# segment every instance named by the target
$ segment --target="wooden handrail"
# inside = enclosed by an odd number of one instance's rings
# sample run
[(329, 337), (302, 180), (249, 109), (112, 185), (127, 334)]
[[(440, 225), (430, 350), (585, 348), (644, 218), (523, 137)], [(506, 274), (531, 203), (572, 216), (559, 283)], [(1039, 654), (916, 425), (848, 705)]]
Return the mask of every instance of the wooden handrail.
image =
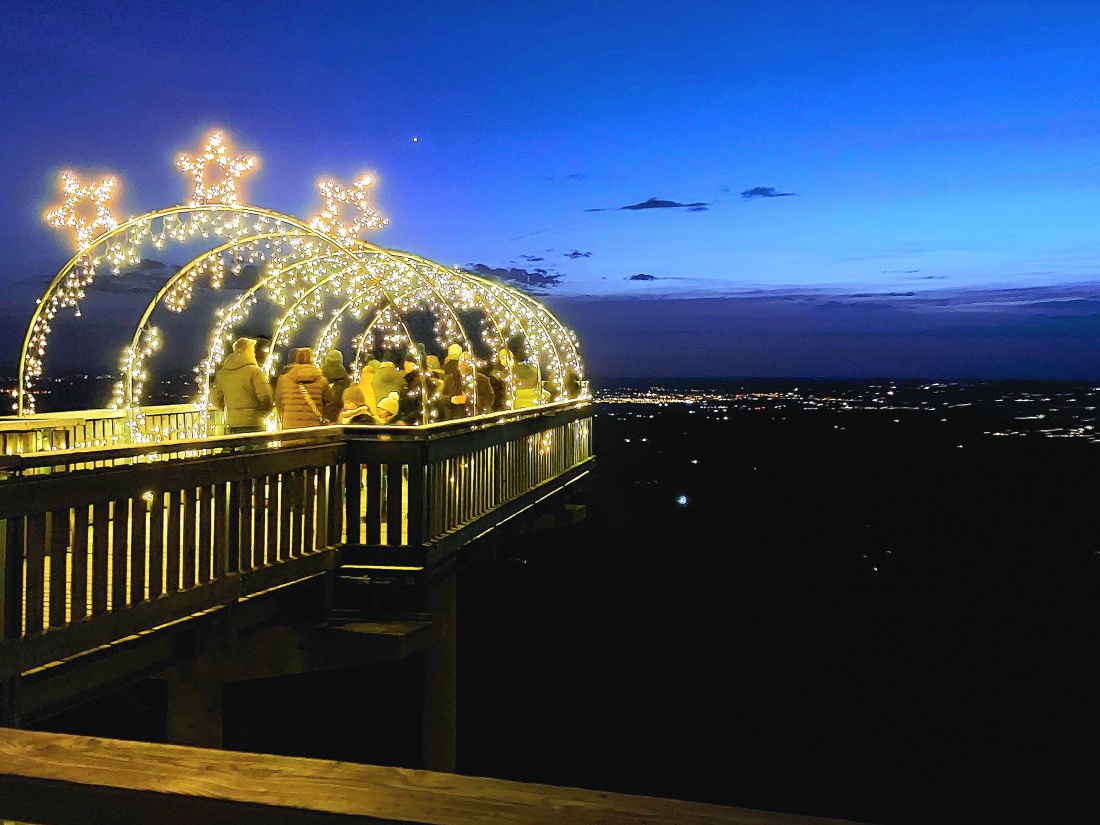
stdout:
[[(168, 443), (19, 455), (5, 459), (12, 477), (0, 482), (0, 641), (0, 646), (36, 652), (6, 669), (43, 665), (64, 638), (68, 654), (79, 652), (80, 640), (117, 626), (130, 633), (146, 614), (175, 618), (197, 598), (203, 609), (234, 599), (232, 588), (215, 589), (219, 581), (337, 547), (369, 548), (374, 565), (400, 563), (424, 571), (456, 551), (456, 537), (492, 528), (495, 511), (505, 518), (589, 472), (591, 459), (591, 405), (576, 402), (428, 427), (328, 427)], [(205, 596), (182, 596), (194, 590), (210, 590)]]
[(426, 825), (530, 825), (559, 822), (611, 825), (719, 825), (841, 825), (838, 821), (705, 804), (398, 768), (164, 745), (7, 729), (0, 731), (0, 816), (48, 825), (148, 825), (152, 823), (263, 825), (328, 825), (345, 822), (422, 823)]
[(567, 401), (416, 427), (400, 426), (347, 426), (335, 425), (243, 435), (213, 436), (204, 438), (171, 440), (159, 443), (31, 452), (0, 456), (0, 473), (12, 474), (35, 468), (63, 468), (67, 466), (118, 461), (122, 459), (187, 453), (193, 455), (213, 454), (214, 450), (253, 449), (267, 449), (270, 442), (286, 443), (307, 440), (338, 440), (345, 433), (359, 441), (430, 441), (465, 433), (476, 439), (476, 434), (518, 421), (534, 421), (571, 410), (590, 410), (592, 404), (587, 401)]

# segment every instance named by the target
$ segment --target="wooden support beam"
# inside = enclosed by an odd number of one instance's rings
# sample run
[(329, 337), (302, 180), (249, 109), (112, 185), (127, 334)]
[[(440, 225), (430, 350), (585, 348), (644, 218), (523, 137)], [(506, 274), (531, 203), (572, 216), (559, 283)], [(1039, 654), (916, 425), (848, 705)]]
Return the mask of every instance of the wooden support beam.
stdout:
[(0, 817), (29, 821), (45, 825), (144, 825), (163, 823), (258, 825), (334, 825), (338, 823), (421, 823), (433, 825), (531, 825), (555, 822), (614, 825), (841, 825), (838, 821), (655, 798), (341, 762), (249, 754), (17, 730), (0, 730)]
[(167, 719), (166, 736), (169, 743), (209, 748), (220, 748), (223, 743), (223, 669), (220, 657), (207, 655), (184, 661), (169, 671), (165, 680), (167, 687)]
[(423, 766), (430, 770), (454, 772), (456, 762), (457, 696), (456, 658), (457, 646), (456, 618), (457, 594), (455, 575), (434, 583), (429, 599), (429, 610), (433, 615), (438, 631), (438, 637), (425, 648), (422, 657), (422, 708), (421, 753)]

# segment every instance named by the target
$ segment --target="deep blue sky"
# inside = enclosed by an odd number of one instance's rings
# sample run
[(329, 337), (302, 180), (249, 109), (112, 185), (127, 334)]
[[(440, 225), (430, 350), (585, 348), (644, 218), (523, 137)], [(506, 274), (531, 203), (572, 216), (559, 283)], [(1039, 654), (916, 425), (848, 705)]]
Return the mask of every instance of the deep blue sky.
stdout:
[[(48, 279), (67, 256), (63, 240), (41, 222), (61, 168), (109, 170), (120, 177), (119, 212), (131, 214), (183, 201), (186, 187), (171, 161), (214, 125), (261, 158), (261, 168), (242, 185), (248, 201), (308, 218), (317, 209), (316, 178), (376, 173), (375, 204), (393, 223), (369, 239), (451, 264), (548, 269), (562, 275), (550, 303), (587, 338), (596, 372), (691, 373), (901, 375), (985, 374), (1100, 377), (1100, 145), (1100, 5), (1081, 2), (636, 2), (452, 3), (265, 2), (261, 4), (44, 2), (0, 9), (0, 185), (5, 193), (0, 280)], [(662, 353), (662, 367), (617, 351), (608, 329), (621, 329), (622, 341)], [(653, 199), (698, 207), (623, 209)], [(5, 310), (5, 321), (24, 318), (23, 306)], [(662, 297), (659, 312), (637, 299)]]

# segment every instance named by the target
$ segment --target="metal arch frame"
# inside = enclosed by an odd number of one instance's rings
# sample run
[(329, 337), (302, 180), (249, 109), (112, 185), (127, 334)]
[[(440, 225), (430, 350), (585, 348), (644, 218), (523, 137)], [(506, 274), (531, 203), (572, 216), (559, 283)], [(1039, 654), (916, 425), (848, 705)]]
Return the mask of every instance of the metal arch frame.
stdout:
[[(246, 240), (238, 239), (214, 248), (193, 259), (177, 271), (156, 294), (147, 306), (136, 327), (130, 346), (131, 352), (136, 352), (151, 316), (162, 300), (180, 281), (189, 276), (191, 272), (198, 268), (200, 262), (235, 248), (243, 243), (286, 237), (278, 233), (265, 233), (257, 235), (246, 236)], [(134, 370), (132, 364), (123, 377), (125, 390), (122, 399), (128, 408), (133, 405), (134, 391)], [(308, 237), (300, 234), (291, 237)]]
[[(43, 313), (52, 301), (63, 282), (83, 260), (89, 261), (94, 273), (95, 254), (94, 249), (102, 247), (132, 231), (145, 226), (138, 240), (145, 234), (152, 235), (151, 228), (153, 222), (159, 219), (165, 220), (180, 215), (221, 215), (227, 213), (250, 215), (275, 221), (300, 230), (306, 235), (324, 237), (336, 246), (351, 254), (340, 242), (311, 227), (294, 217), (262, 208), (241, 204), (235, 206), (227, 204), (203, 204), (174, 206), (133, 217), (94, 239), (90, 244), (73, 255), (53, 279), (39, 300), (29, 322), (20, 353), (17, 399), (17, 414), (25, 415), (25, 403), (27, 396), (33, 394), (28, 386), (27, 365), (28, 351), (33, 337), (41, 321)], [(170, 239), (175, 239), (166, 226), (161, 231)], [(243, 233), (237, 239), (255, 237)]]
[[(471, 340), (454, 307), (438, 292), (433, 279), (418, 271), (412, 261), (461, 281), (473, 288), (486, 305), (500, 341), (504, 339), (495, 313), (503, 309), (527, 339), (532, 331), (522, 315), (534, 321), (561, 371), (563, 344), (570, 354), (565, 358), (582, 371), (575, 336), (544, 306), (523, 292), (458, 269), (452, 270), (414, 254), (390, 250), (357, 240), (348, 245), (292, 216), (247, 204), (200, 204), (169, 207), (133, 217), (98, 237), (70, 258), (44, 291), (28, 324), (20, 355), (17, 412), (24, 416), (27, 397), (33, 397), (32, 380), (42, 374), (50, 323), (59, 309), (70, 304), (66, 301), (58, 305), (57, 294), (79, 265), (86, 266), (89, 277), (78, 289), (91, 284), (99, 256), (122, 250), (118, 240), (130, 234), (130, 252), (148, 238), (158, 236), (161, 242), (176, 240), (183, 244), (198, 235), (206, 239), (211, 231), (221, 236), (227, 223), (229, 241), (203, 253), (173, 275), (148, 306), (137, 327), (131, 351), (138, 345), (150, 315), (169, 290), (196, 268), (202, 260), (249, 243), (279, 238), (289, 241), (300, 238), (318, 239), (338, 251), (330, 257), (347, 256), (348, 268), (360, 272), (351, 276), (352, 283), (366, 276), (374, 280), (395, 310), (408, 338), (413, 340), (390, 289), (366, 268), (363, 252), (369, 252), (421, 278), (447, 309), (467, 343)], [(233, 304), (238, 308), (274, 277), (319, 259), (314, 255), (263, 277)], [(29, 347), (38, 333), (39, 339), (35, 374), (28, 375)], [(127, 397), (133, 415), (133, 370), (127, 372)], [(260, 222), (271, 221), (274, 227), (285, 227), (291, 231), (262, 232)], [(246, 217), (260, 219), (254, 228), (241, 225)], [(301, 302), (300, 298), (280, 320), (280, 326)], [(153, 223), (162, 220), (159, 231), (153, 232)], [(228, 325), (218, 322), (223, 334)], [(53, 306), (52, 314), (42, 317)], [(208, 393), (209, 374), (205, 375)]]
[[(451, 276), (475, 285), (481, 290), (490, 294), (501, 293), (511, 299), (527, 305), (527, 309), (543, 307), (543, 306), (518, 289), (490, 281), (462, 270), (448, 269), (414, 254), (401, 252), (397, 254), (416, 259), (435, 267)], [(560, 370), (562, 359), (558, 344), (543, 318), (537, 312), (532, 310), (532, 318), (541, 331)], [(531, 337), (526, 324), (517, 314), (515, 309), (505, 303), (503, 299), (499, 299), (508, 311), (514, 315), (526, 338)], [(550, 318), (561, 329), (565, 329), (560, 321), (547, 311)], [(579, 364), (579, 357), (574, 348), (573, 357)], [(541, 363), (537, 365), (541, 371)]]

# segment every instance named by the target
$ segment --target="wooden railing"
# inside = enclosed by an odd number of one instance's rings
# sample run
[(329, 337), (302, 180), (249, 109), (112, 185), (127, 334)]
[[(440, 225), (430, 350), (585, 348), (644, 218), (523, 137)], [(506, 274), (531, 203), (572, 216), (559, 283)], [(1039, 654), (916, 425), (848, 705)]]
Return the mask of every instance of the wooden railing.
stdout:
[(583, 472), (591, 456), (591, 405), (575, 402), (427, 427), (335, 427), (147, 445), (0, 456), (0, 525), (0, 654), (18, 649), (18, 656), (0, 655), (0, 679), (235, 599), (243, 593), (318, 574), (323, 563), (307, 559), (343, 544), (404, 550), (408, 563), (425, 567), (438, 560), (448, 539), (465, 526), (482, 523), (495, 510)]
[(576, 402), (530, 411), (492, 416), (470, 422), (464, 421), (419, 428), (412, 432), (393, 427), (381, 440), (373, 427), (347, 428), (347, 543), (385, 546), (416, 545), (435, 540), (584, 463), (592, 456), (591, 407)]
[(337, 436), (319, 437), (260, 452), (224, 445), (172, 460), (154, 459), (147, 447), (83, 452), (65, 470), (0, 482), (0, 516), (3, 520), (3, 588), (2, 639), (37, 643), (20, 645), (18, 662), (1, 656), (0, 670), (25, 669), (80, 652), (94, 641), (101, 643), (223, 603), (228, 591), (216, 586), (251, 571), (306, 556), (336, 543), (340, 530), (343, 444)]
[[(87, 410), (52, 414), (38, 414), (20, 417), (0, 417), (0, 455), (11, 455), (54, 450), (67, 450), (110, 447), (129, 444), (132, 440), (127, 415), (124, 411), (101, 410)], [(154, 439), (162, 433), (198, 432), (202, 416), (193, 403), (176, 405), (154, 406), (143, 409), (146, 430)]]
[(45, 825), (84, 825), (89, 822), (116, 825), (148, 825), (161, 822), (184, 822), (194, 825), (232, 822), (236, 825), (330, 825), (334, 823), (431, 823), (435, 825), (531, 825), (559, 822), (611, 825), (721, 825), (842, 825), (837, 821), (698, 803), (379, 766), (102, 739), (32, 731), (0, 730), (0, 818), (13, 818)]

